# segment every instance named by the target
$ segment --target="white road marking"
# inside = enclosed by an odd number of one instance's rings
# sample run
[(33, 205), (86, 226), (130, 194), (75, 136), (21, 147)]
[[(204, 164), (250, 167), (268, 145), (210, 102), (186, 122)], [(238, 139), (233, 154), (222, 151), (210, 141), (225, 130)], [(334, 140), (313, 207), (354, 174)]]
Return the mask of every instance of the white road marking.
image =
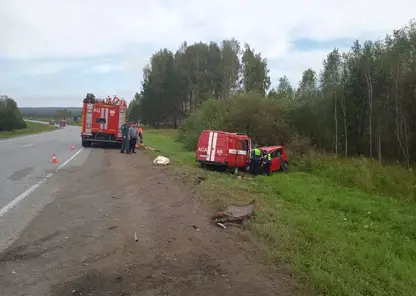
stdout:
[(83, 149), (82, 147), (79, 151), (78, 151), (72, 156), (58, 167), (56, 171), (60, 170), (62, 168), (66, 165), (80, 153)]
[(48, 174), (46, 177), (34, 185), (32, 186), (20, 195), (14, 199), (8, 204), (0, 210), (0, 217), (1, 217), (14, 207), (21, 201), (25, 199), (29, 195), (49, 178), (54, 174)]
[(57, 138), (58, 137), (54, 137), (49, 140), (53, 140)]
[[(54, 175), (54, 173), (49, 173), (41, 180), (29, 188), (24, 192), (15, 198), (8, 204), (1, 209), (0, 210), (0, 218), (13, 208), (20, 202), (26, 198), (36, 189)], [(78, 155), (83, 149), (82, 147), (79, 151), (78, 151), (56, 169), (56, 172), (63, 168), (66, 165)]]
[(36, 145), (33, 143), (25, 145), (22, 147), (25, 148), (30, 147)]

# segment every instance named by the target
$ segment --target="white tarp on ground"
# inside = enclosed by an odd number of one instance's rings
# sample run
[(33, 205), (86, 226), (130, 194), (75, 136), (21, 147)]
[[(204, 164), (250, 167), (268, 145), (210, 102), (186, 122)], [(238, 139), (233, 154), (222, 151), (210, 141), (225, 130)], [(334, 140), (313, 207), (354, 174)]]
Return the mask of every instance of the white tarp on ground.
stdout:
[(166, 165), (170, 163), (170, 161), (167, 157), (161, 156), (159, 156), (153, 160), (153, 164), (162, 165)]

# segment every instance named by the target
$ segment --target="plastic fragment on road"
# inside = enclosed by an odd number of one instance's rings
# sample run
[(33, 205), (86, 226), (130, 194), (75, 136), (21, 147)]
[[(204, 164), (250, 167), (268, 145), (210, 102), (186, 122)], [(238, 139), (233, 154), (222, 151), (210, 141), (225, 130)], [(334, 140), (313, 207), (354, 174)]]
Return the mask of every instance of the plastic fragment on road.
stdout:
[(153, 160), (153, 164), (162, 165), (166, 165), (170, 163), (170, 162), (169, 158), (163, 156), (159, 156), (157, 157)]

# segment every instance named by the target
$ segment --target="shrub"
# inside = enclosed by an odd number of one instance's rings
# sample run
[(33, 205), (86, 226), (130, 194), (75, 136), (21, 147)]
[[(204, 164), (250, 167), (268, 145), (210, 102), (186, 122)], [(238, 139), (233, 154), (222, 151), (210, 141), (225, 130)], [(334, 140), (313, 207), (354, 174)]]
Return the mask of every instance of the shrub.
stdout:
[[(198, 138), (202, 130), (206, 129), (223, 130), (230, 132), (247, 133), (253, 141), (261, 145), (271, 145), (282, 144), (290, 142), (293, 133), (287, 120), (288, 110), (284, 105), (280, 105), (278, 101), (270, 100), (253, 93), (235, 95), (227, 100), (209, 100), (204, 103), (199, 110), (191, 114), (180, 127), (179, 140), (184, 143), (185, 147), (189, 149), (195, 149)], [(301, 136), (297, 135), (298, 139)]]
[(20, 129), (27, 128), (26, 122), (24, 121), (22, 117), (15, 101), (11, 99), (6, 96), (0, 96), (0, 131), (9, 131), (15, 129)]

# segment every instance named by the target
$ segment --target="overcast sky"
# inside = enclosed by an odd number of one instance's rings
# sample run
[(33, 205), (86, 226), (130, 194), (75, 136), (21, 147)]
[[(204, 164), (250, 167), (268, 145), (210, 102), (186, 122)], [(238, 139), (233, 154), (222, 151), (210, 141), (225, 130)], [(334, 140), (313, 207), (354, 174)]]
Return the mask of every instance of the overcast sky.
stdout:
[(407, 24), (412, 17), (416, 16), (416, 1), (412, 0), (341, 0), (250, 0), (191, 0), (65, 0), (0, 0), (0, 94), (5, 94), (15, 99), (19, 106), (80, 106), (87, 91), (102, 96), (117, 94), (130, 100), (134, 93), (139, 90), (142, 77), (142, 69), (154, 51), (166, 47), (174, 51), (185, 40), (191, 43), (198, 41), (217, 41), (233, 37), (242, 42), (247, 42), (269, 60), (272, 81), (275, 85), (279, 77), (286, 74), (296, 86), (303, 70), (310, 67), (319, 71), (324, 57), (336, 46), (342, 51), (348, 50), (354, 40), (376, 39)]

